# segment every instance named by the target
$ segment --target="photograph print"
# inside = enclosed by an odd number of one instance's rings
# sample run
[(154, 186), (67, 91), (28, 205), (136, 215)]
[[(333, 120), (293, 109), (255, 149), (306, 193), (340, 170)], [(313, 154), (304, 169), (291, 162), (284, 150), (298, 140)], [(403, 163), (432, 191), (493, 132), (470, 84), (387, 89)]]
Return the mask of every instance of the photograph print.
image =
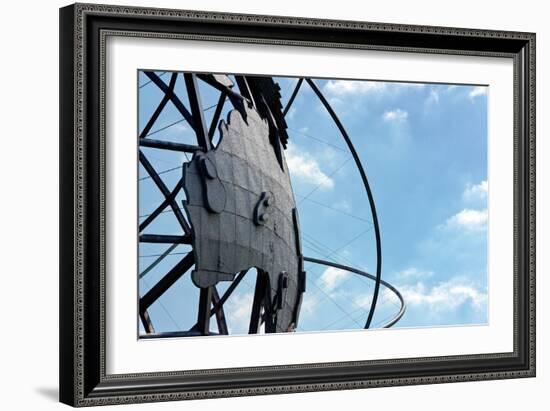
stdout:
[(440, 327), (488, 324), (487, 240), (488, 210), (487, 139), (487, 105), (489, 88), (485, 85), (399, 82), (361, 79), (282, 77), (254, 74), (139, 70), (136, 91), (138, 98), (138, 221), (138, 315), (136, 328), (139, 338), (193, 337), (302, 332), (364, 332), (368, 329)]

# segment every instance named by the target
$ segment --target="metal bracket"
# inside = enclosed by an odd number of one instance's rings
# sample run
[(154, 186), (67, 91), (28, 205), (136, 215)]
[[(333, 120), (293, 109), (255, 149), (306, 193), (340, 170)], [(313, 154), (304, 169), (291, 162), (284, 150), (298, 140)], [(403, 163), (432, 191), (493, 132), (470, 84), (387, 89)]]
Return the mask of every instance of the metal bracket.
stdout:
[(198, 170), (200, 174), (203, 188), (203, 196), (205, 205), (208, 210), (213, 213), (221, 213), (225, 207), (227, 195), (226, 194), (225, 188), (218, 176), (217, 168), (213, 161), (203, 153), (197, 153), (198, 161)]
[(270, 192), (262, 192), (258, 201), (254, 209), (253, 221), (255, 225), (264, 225), (269, 221), (269, 217), (270, 207), (272, 207), (274, 203), (274, 195)]

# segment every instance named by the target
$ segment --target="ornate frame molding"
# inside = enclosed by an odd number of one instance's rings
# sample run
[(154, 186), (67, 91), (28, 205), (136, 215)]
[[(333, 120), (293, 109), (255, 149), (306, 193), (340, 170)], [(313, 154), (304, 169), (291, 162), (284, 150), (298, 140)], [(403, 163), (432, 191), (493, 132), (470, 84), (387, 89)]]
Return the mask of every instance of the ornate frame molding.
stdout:
[[(61, 238), (60, 307), (60, 401), (76, 406), (82, 406), (313, 391), (528, 377), (535, 376), (535, 34), (529, 33), (299, 18), (84, 4), (78, 4), (61, 9), (61, 107)], [(458, 54), (514, 58), (514, 185), (515, 189), (514, 244), (514, 352), (479, 355), (299, 365), (124, 375), (105, 375), (104, 247), (105, 221), (104, 129), (105, 41), (111, 35), (239, 42), (447, 54)], [(185, 28), (187, 22), (199, 27), (203, 24), (213, 28), (218, 22), (242, 29), (248, 35), (206, 34), (169, 31), (176, 26)], [(286, 379), (253, 385), (242, 380), (263, 372), (284, 372)], [(287, 38), (265, 38), (265, 27), (286, 28)], [(328, 30), (352, 41), (348, 42), (323, 41), (323, 32)], [(209, 377), (224, 375), (228, 382), (222, 387), (209, 385)], [(146, 31), (151, 20), (167, 26), (164, 33)], [(103, 27), (102, 22), (117, 18), (122, 22), (120, 30)], [(442, 364), (459, 367), (464, 372), (434, 372)], [(348, 370), (350, 378), (328, 378), (325, 373), (344, 373)], [(387, 44), (388, 35), (396, 36), (408, 44)], [(376, 369), (387, 365), (388, 372), (360, 373), (370, 367)], [(387, 42), (369, 42), (364, 35), (374, 35)], [(99, 101), (99, 110), (95, 112), (89, 100)], [(142, 29), (136, 30), (136, 23), (124, 23), (138, 18)], [(293, 378), (300, 382), (309, 378), (312, 382), (289, 383)], [(432, 371), (422, 374), (422, 369), (431, 367)], [(421, 367), (413, 373), (415, 365)], [(149, 390), (136, 387), (149, 386)], [(407, 365), (412, 372), (404, 371)]]

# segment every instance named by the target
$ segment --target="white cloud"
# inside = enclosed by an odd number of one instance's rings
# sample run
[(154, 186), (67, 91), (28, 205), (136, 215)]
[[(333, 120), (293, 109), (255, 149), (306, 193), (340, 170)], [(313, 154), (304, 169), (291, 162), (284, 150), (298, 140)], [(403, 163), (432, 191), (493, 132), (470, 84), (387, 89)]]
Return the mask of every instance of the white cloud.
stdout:
[(459, 212), (451, 217), (446, 221), (445, 226), (449, 228), (462, 228), (471, 231), (481, 231), (486, 229), (488, 218), (488, 213), (487, 209), (480, 210), (470, 209), (464, 209)]
[(477, 86), (472, 88), (468, 95), (470, 99), (474, 100), (477, 97), (482, 96), (487, 94), (487, 87), (485, 86)]
[[(338, 97), (332, 96), (328, 96), (327, 98), (330, 104), (333, 108), (344, 105), (344, 100)], [(326, 114), (326, 108), (320, 101), (316, 106), (318, 111), (324, 114)]]
[(419, 83), (402, 83), (394, 82), (372, 81), (337, 80), (330, 80), (325, 85), (323, 89), (326, 93), (333, 97), (342, 96), (374, 94), (379, 95), (383, 93), (388, 93), (395, 94), (410, 89), (421, 89), (425, 87), (425, 84)]
[(396, 110), (392, 110), (384, 112), (383, 117), (384, 121), (391, 122), (403, 122), (407, 120), (408, 116), (408, 112), (400, 109), (394, 109)]
[(424, 278), (431, 277), (434, 273), (431, 271), (419, 270), (419, 269), (415, 267), (411, 267), (406, 269), (405, 269), (396, 273), (397, 276), (405, 279), (420, 278)]
[(488, 190), (488, 183), (486, 179), (478, 184), (468, 184), (466, 188), (463, 193), (463, 199), (467, 201), (480, 200), (484, 200), (487, 198)]
[(317, 161), (306, 153), (301, 153), (297, 152), (293, 145), (289, 145), (285, 154), (287, 165), (292, 175), (292, 177), (301, 182), (317, 186), (322, 189), (330, 189), (334, 187), (334, 181), (322, 171)]
[(286, 115), (287, 118), (291, 120), (295, 118), (294, 117), (296, 113), (296, 109), (293, 107), (291, 107)]
[(426, 105), (438, 104), (440, 99), (440, 95), (438, 90), (434, 88), (433, 87), (430, 91), (429, 95), (425, 101)]
[(228, 300), (226, 304), (225, 315), (226, 313), (228, 326), (230, 333), (238, 333), (236, 334), (248, 333), (249, 324), (251, 313), (253, 297), (252, 291), (241, 294), (233, 294)]
[(300, 309), (300, 315), (309, 315), (314, 313), (319, 303), (319, 296), (314, 294), (309, 293), (304, 293), (304, 295), (302, 303)]
[(414, 83), (410, 82), (412, 83), (391, 83), (394, 88), (403, 90), (404, 89), (422, 89), (426, 87), (426, 84), (422, 83)]
[(181, 121), (181, 122), (170, 125), (170, 127), (163, 130), (164, 134), (174, 135), (174, 134), (178, 135), (182, 133), (190, 131), (190, 130), (185, 121)]
[(330, 292), (334, 290), (342, 281), (349, 277), (350, 273), (344, 270), (339, 269), (332, 267), (328, 267), (323, 273), (319, 279), (319, 282), (323, 285), (325, 290)]
[(356, 296), (353, 300), (355, 305), (358, 307), (366, 309), (370, 309), (372, 302), (372, 296), (370, 295), (359, 295), (361, 296)]
[(362, 81), (340, 80), (329, 80), (324, 87), (324, 91), (333, 96), (355, 95), (360, 94), (377, 93), (385, 90), (388, 83), (372, 81)]
[(454, 310), (465, 304), (471, 305), (474, 309), (480, 310), (486, 307), (487, 299), (487, 292), (477, 288), (473, 284), (460, 279), (453, 279), (430, 287), (421, 282), (417, 282), (415, 285), (398, 287), (405, 301), (408, 306), (426, 306), (429, 310), (438, 312)]
[(348, 213), (352, 211), (352, 207), (348, 200), (343, 199), (339, 201), (335, 203), (334, 203), (332, 207), (345, 212), (349, 212)]

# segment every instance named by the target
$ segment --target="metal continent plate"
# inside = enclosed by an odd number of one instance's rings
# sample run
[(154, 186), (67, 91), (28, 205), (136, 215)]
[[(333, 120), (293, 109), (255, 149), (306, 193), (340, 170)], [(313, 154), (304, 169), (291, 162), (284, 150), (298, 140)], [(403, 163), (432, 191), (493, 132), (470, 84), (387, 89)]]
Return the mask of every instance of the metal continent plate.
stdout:
[[(303, 264), (296, 207), (285, 157), (281, 168), (269, 139), (269, 127), (254, 108), (245, 107), (246, 120), (236, 109), (228, 113), (228, 122), (220, 121), (220, 141), (217, 147), (207, 152), (196, 152), (191, 162), (185, 164), (183, 168), (184, 186), (187, 196), (184, 206), (192, 228), (192, 243), (195, 256), (195, 268), (192, 274), (193, 281), (198, 288), (214, 285), (220, 281), (231, 281), (238, 272), (252, 268), (263, 270), (269, 276), (270, 302), (279, 293), (279, 307), (276, 315), (275, 332), (284, 332), (295, 327), (303, 290)], [(281, 293), (281, 273), (288, 279), (284, 281), (285, 291)]]

